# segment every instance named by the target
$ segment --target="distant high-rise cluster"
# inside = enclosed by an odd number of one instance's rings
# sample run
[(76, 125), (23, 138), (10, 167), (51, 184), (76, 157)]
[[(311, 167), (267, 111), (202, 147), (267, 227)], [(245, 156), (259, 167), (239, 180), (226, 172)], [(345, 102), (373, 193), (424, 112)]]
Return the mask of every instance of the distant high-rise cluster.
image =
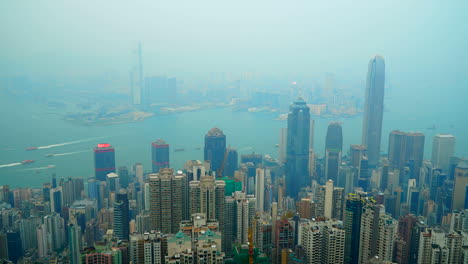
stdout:
[[(87, 178), (58, 177), (54, 174), (39, 188), (11, 188), (6, 185), (0, 186), (0, 263), (165, 263), (169, 264), (306, 263), (337, 263), (356, 264), (379, 263), (458, 263), (468, 263), (468, 160), (455, 155), (455, 135), (433, 133), (431, 157), (425, 157), (427, 133), (392, 130), (388, 135), (388, 152), (381, 154), (385, 65), (382, 57), (374, 56), (369, 63), (364, 110), (362, 142), (345, 146), (343, 139), (347, 132), (341, 122), (329, 121), (324, 138), (318, 139), (310, 112), (317, 110), (300, 97), (291, 104), (287, 116), (287, 127), (280, 130), (277, 159), (266, 153), (248, 153), (227, 144), (227, 134), (215, 126), (198, 139), (204, 140), (203, 157), (192, 157), (180, 168), (174, 168), (169, 144), (162, 139), (147, 143), (147, 159), (133, 164), (116, 164), (116, 155), (125, 151), (104, 142), (93, 148), (94, 174)], [(134, 103), (150, 108), (159, 103), (171, 103), (177, 80), (164, 77), (144, 77), (141, 68), (137, 87), (142, 93), (134, 93)], [(323, 95), (336, 109), (341, 103), (332, 75), (328, 75)], [(304, 93), (295, 82), (291, 88), (293, 97)], [(323, 150), (314, 149), (314, 140), (325, 142)], [(258, 92), (254, 100), (263, 101)], [(179, 146), (175, 151), (185, 151)]]

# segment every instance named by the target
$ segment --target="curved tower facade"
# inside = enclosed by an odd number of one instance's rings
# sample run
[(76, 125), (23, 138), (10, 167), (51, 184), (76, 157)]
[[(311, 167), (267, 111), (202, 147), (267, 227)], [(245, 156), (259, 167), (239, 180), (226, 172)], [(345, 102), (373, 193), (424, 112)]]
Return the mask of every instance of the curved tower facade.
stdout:
[(290, 111), (288, 115), (286, 166), (286, 192), (288, 196), (295, 198), (296, 199), (301, 187), (310, 186), (311, 183), (308, 171), (309, 149), (310, 125), (310, 111), (305, 101), (301, 97), (290, 106)]
[(375, 55), (369, 62), (366, 88), (364, 112), (363, 125), (362, 144), (367, 147), (367, 152), (369, 164), (370, 167), (374, 167), (378, 164), (379, 158), (381, 138), (384, 101), (385, 64), (383, 56)]
[(221, 169), (225, 154), (226, 150), (226, 137), (220, 129), (215, 127), (210, 130), (205, 136), (204, 157), (204, 161), (211, 161), (211, 170), (216, 172)]

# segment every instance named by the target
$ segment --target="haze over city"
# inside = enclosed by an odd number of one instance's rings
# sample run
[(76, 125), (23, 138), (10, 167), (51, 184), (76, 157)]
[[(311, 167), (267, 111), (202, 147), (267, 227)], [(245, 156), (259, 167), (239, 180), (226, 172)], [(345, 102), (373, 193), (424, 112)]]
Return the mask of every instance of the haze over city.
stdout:
[[(468, 66), (468, 2), (464, 1), (281, 1), (79, 1), (39, 0), (0, 2), (0, 240), (0, 263), (203, 263), (465, 263), (468, 259), (468, 142), (467, 130)], [(325, 240), (334, 242), (317, 248), (317, 243)], [(437, 260), (438, 248), (446, 250)]]

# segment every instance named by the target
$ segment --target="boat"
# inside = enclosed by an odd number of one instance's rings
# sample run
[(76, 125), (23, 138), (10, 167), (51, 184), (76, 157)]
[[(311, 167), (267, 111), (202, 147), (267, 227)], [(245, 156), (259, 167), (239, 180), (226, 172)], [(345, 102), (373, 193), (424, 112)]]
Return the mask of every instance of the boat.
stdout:
[(202, 148), (200, 147), (195, 147), (195, 150), (200, 150)]
[(28, 151), (36, 150), (39, 148), (35, 147), (29, 147), (25, 149)]
[(32, 163), (36, 160), (25, 160), (21, 162), (21, 164), (25, 164)]
[(275, 148), (276, 146), (278, 149), (279, 145), (280, 144), (275, 144)]
[(185, 149), (183, 148), (177, 148), (179, 149), (174, 149), (174, 152), (178, 152), (185, 151)]
[(52, 157), (56, 155), (54, 154), (47, 154), (44, 156), (48, 157)]

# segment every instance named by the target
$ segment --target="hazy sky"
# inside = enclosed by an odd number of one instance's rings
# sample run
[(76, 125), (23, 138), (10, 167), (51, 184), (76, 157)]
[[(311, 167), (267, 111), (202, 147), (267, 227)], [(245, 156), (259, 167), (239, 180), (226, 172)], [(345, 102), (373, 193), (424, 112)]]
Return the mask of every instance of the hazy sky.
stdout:
[(138, 41), (142, 40), (145, 72), (149, 74), (167, 73), (173, 75), (188, 73), (219, 72), (245, 72), (250, 71), (274, 74), (296, 74), (323, 79), (323, 72), (333, 72), (337, 77), (364, 81), (369, 58), (376, 53), (382, 54), (386, 60), (388, 78), (393, 86), (419, 92), (449, 91), (465, 94), (468, 87), (468, 1), (447, 1), (433, 0), (417, 1), (403, 0), (333, 1), (194, 1), (133, 1), (99, 0), (95, 1), (33, 0), (27, 1), (5, 0), (0, 2), (0, 75), (12, 74), (58, 76), (76, 76), (115, 71), (126, 75), (134, 63), (133, 58)]

